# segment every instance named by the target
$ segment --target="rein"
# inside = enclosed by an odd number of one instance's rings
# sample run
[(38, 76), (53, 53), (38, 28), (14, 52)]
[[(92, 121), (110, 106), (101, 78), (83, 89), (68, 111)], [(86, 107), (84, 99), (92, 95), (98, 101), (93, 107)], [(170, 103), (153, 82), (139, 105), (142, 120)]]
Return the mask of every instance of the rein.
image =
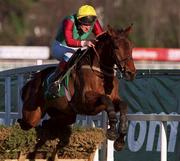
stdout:
[[(114, 77), (116, 75), (117, 69), (118, 68), (114, 68), (113, 66), (113, 68), (106, 66), (100, 62), (100, 58), (98, 53), (95, 47), (93, 47), (93, 49), (97, 57), (98, 61), (98, 63), (102, 66), (104, 67), (102, 68), (108, 69), (109, 71), (109, 69), (113, 70), (113, 73), (106, 72), (105, 70), (103, 71), (98, 67), (93, 66), (89, 67), (88, 65), (83, 65), (82, 68), (85, 69), (91, 69), (92, 71), (96, 71), (103, 75), (109, 76), (110, 77)], [(101, 77), (100, 75), (99, 77)]]
[(97, 57), (99, 63), (103, 68), (110, 69), (117, 70), (117, 67), (111, 67), (113, 68), (106, 66), (100, 62), (100, 58), (98, 53), (95, 47), (93, 47), (95, 53)]
[[(84, 69), (88, 69), (93, 71), (94, 73), (96, 71), (103, 75), (110, 76), (108, 77), (112, 77), (116, 76), (116, 70), (113, 71), (113, 73), (110, 73), (103, 71), (98, 67), (86, 65), (82, 65), (81, 68)], [(99, 77), (103, 77), (101, 76), (99, 75)]]
[[(126, 62), (133, 59), (131, 55), (129, 55), (125, 58), (119, 61), (116, 61), (116, 63), (121, 66), (122, 69), (122, 72), (124, 70), (124, 65)], [(118, 60), (116, 59), (116, 56), (114, 56), (115, 57), (115, 60)], [(123, 64), (124, 63), (124, 64)], [(122, 64), (123, 64), (123, 65)]]
[[(82, 68), (83, 69), (91, 69), (92, 71), (96, 71), (103, 75), (105, 75), (111, 77), (116, 76), (117, 71), (118, 69), (116, 65), (113, 67), (109, 67), (105, 65), (100, 62), (100, 58), (98, 53), (95, 47), (93, 47), (93, 49), (97, 57), (99, 64), (105, 69), (109, 70), (113, 70), (113, 73), (106, 72), (105, 70), (102, 71), (99, 67), (91, 66), (91, 67), (87, 65), (83, 65)], [(122, 71), (123, 73), (124, 67), (122, 64), (123, 63), (125, 62), (133, 59), (131, 55), (128, 55), (127, 57), (121, 60), (119, 61), (121, 62), (115, 62), (118, 64), (120, 64), (120, 65), (122, 69), (121, 73)], [(116, 60), (117, 60), (116, 56), (115, 59)], [(113, 56), (115, 55), (114, 53)], [(101, 77), (100, 75), (99, 77)]]

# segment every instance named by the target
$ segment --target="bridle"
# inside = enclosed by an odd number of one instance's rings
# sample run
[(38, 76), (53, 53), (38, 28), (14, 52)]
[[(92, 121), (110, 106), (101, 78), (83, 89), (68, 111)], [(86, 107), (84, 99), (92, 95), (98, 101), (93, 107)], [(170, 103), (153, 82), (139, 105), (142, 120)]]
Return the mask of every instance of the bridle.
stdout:
[[(113, 53), (113, 57), (116, 62), (116, 63), (120, 68), (121, 66), (121, 72), (124, 72), (125, 70), (125, 64), (129, 61), (133, 59), (132, 56), (133, 55), (127, 55), (127, 57), (123, 58), (125, 59), (119, 60), (118, 59), (115, 53)], [(117, 67), (117, 69), (118, 69), (118, 68)]]

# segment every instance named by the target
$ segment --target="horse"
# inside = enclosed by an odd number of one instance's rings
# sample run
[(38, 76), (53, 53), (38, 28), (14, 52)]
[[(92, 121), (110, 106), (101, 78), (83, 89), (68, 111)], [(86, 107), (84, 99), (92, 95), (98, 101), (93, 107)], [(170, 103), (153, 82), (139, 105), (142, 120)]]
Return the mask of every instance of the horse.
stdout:
[[(49, 67), (34, 74), (34, 77), (23, 86), (22, 91), (22, 101), (23, 99), (22, 117), (19, 121), (21, 128), (27, 130), (37, 126), (46, 113), (51, 117), (46, 123), (50, 126), (57, 127), (61, 127), (67, 125), (73, 125), (76, 121), (76, 117), (78, 114), (83, 115), (96, 115), (103, 111), (107, 112), (109, 128), (107, 130), (107, 138), (111, 140), (115, 140), (114, 145), (115, 150), (121, 151), (125, 143), (124, 138), (127, 134), (128, 122), (127, 116), (126, 116), (128, 108), (127, 103), (123, 101), (119, 94), (119, 82), (116, 73), (118, 69), (121, 73), (122, 77), (128, 81), (131, 81), (135, 78), (136, 70), (132, 56), (133, 45), (128, 36), (132, 29), (132, 24), (124, 29), (118, 30), (108, 25), (107, 30), (96, 37), (95, 47), (89, 47), (84, 55), (78, 62), (72, 70), (69, 77), (68, 87), (71, 98), (69, 99), (65, 96), (58, 97), (51, 99), (47, 99), (44, 95), (44, 82), (48, 75), (54, 71), (56, 67)], [(116, 115), (120, 111), (120, 116), (118, 119)]]

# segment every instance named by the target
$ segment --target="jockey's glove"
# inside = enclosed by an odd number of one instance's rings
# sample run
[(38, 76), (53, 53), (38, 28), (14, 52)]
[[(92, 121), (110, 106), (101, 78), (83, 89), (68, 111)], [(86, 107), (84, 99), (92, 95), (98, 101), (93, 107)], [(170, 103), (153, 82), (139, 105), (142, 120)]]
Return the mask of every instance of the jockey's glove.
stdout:
[(94, 43), (88, 40), (82, 40), (81, 43), (82, 48), (83, 47), (87, 46), (90, 47), (94, 47), (96, 45), (92, 44)]

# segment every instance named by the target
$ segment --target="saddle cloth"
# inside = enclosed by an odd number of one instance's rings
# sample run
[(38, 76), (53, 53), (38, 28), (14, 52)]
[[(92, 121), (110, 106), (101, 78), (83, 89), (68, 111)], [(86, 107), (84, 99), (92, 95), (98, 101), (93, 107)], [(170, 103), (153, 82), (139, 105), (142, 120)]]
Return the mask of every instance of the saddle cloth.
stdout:
[(69, 85), (70, 73), (67, 73), (63, 80), (62, 81), (59, 85), (59, 88), (58, 93), (56, 97), (55, 96), (50, 94), (48, 91), (48, 77), (53, 73), (50, 73), (46, 78), (44, 82), (44, 95), (46, 99), (51, 100), (49, 99), (54, 99), (58, 97), (61, 97), (66, 96), (69, 102), (71, 99), (71, 95), (69, 89)]

